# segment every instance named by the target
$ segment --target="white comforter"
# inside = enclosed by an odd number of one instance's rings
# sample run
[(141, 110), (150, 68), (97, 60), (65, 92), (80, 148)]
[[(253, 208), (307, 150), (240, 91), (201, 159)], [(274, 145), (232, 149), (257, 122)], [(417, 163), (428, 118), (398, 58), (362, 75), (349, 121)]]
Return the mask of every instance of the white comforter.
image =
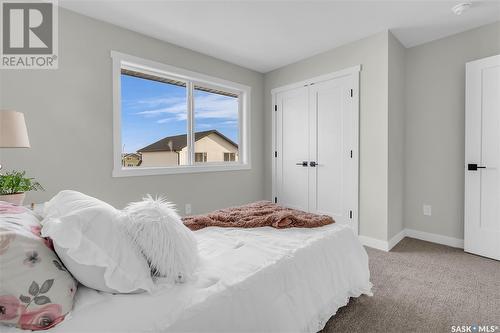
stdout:
[(272, 228), (238, 229), (207, 228), (196, 232), (201, 258), (196, 280), (175, 286), (160, 285), (154, 294), (116, 295), (101, 293), (83, 287), (79, 288), (74, 309), (70, 317), (51, 331), (58, 332), (168, 332), (191, 331), (234, 332), (238, 331), (267, 332), (314, 332), (323, 328), (327, 320), (342, 306), (346, 305), (349, 298), (371, 293), (367, 254), (355, 235), (348, 227), (335, 224), (315, 229), (295, 229), (277, 230)]

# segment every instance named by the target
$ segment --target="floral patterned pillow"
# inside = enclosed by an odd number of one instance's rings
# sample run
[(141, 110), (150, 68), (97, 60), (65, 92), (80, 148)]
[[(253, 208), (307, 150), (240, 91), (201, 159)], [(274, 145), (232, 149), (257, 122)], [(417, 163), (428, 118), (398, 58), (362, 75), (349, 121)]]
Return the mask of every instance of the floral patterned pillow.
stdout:
[(53, 250), (51, 241), (40, 236), (41, 225), (37, 216), (27, 208), (12, 205), (4, 202), (0, 202), (0, 324), (18, 327), (22, 329), (37, 330), (47, 329), (54, 326), (63, 320), (65, 316), (73, 308), (73, 301), (77, 286), (76, 282), (71, 275), (64, 267)]

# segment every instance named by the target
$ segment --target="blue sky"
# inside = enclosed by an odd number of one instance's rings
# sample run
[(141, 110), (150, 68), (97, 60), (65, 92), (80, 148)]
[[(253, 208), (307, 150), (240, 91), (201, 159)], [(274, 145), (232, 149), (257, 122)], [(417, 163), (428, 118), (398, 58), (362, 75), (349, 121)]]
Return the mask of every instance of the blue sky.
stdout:
[[(121, 75), (122, 97), (122, 145), (124, 145), (124, 152), (133, 152), (167, 136), (185, 134), (187, 126), (186, 91), (184, 87), (138, 78), (126, 75)], [(195, 90), (194, 94), (195, 114), (195, 132), (216, 129), (238, 144), (238, 102), (236, 98)]]

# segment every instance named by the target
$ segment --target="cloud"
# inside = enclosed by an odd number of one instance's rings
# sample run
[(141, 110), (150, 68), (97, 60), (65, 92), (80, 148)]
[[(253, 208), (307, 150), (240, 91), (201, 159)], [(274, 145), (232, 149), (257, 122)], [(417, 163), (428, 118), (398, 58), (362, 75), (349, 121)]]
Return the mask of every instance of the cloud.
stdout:
[(169, 118), (163, 118), (156, 121), (157, 124), (162, 124), (170, 122), (175, 119)]
[[(235, 98), (212, 94), (205, 94), (200, 96), (196, 96), (194, 101), (195, 107), (195, 118), (200, 119), (209, 119), (220, 118), (235, 122), (238, 118), (238, 100)], [(186, 120), (187, 114), (185, 99), (181, 102), (173, 103), (165, 107), (141, 111), (135, 114), (146, 117), (156, 117), (164, 115), (173, 115), (178, 120)], [(166, 122), (166, 118), (161, 120), (162, 122)]]
[(221, 123), (221, 125), (230, 126), (234, 126), (238, 124), (239, 123), (235, 120), (227, 120), (229, 121), (225, 121)]
[(150, 108), (154, 108), (174, 104), (182, 103), (186, 103), (186, 96), (172, 96), (170, 97), (155, 97), (143, 99), (135, 100), (137, 99), (131, 100), (125, 100), (124, 102), (130, 107), (139, 108), (143, 108), (145, 107)]
[(181, 120), (186, 119), (187, 114), (186, 103), (178, 103), (168, 107), (142, 111), (135, 113), (138, 115), (149, 117), (162, 116), (160, 115), (171, 114), (176, 116)]
[(196, 126), (197, 128), (204, 129), (213, 127), (213, 124), (205, 123), (197, 123)]
[(238, 118), (238, 99), (214, 94), (198, 96), (195, 99), (195, 117), (208, 119), (213, 118), (223, 118), (237, 120)]

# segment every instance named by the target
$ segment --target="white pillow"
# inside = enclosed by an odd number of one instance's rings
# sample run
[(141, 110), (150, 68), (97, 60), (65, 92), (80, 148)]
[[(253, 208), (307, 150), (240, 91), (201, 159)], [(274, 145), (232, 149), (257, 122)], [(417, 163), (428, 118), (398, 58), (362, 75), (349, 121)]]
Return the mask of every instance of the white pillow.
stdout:
[(185, 226), (174, 208), (174, 205), (161, 198), (154, 200), (149, 194), (143, 201), (131, 203), (123, 210), (127, 217), (127, 230), (147, 259), (155, 276), (164, 277), (163, 281), (172, 283), (175, 282), (184, 282), (192, 276), (198, 262), (198, 253), (196, 240), (192, 231)]
[(144, 291), (152, 292), (153, 284), (149, 267), (146, 260), (126, 232), (121, 212), (106, 203), (94, 198), (75, 191), (61, 191), (45, 205), (45, 217), (43, 221), (42, 235), (53, 240), (57, 254), (75, 278), (88, 287), (106, 292), (123, 293), (128, 293)]

